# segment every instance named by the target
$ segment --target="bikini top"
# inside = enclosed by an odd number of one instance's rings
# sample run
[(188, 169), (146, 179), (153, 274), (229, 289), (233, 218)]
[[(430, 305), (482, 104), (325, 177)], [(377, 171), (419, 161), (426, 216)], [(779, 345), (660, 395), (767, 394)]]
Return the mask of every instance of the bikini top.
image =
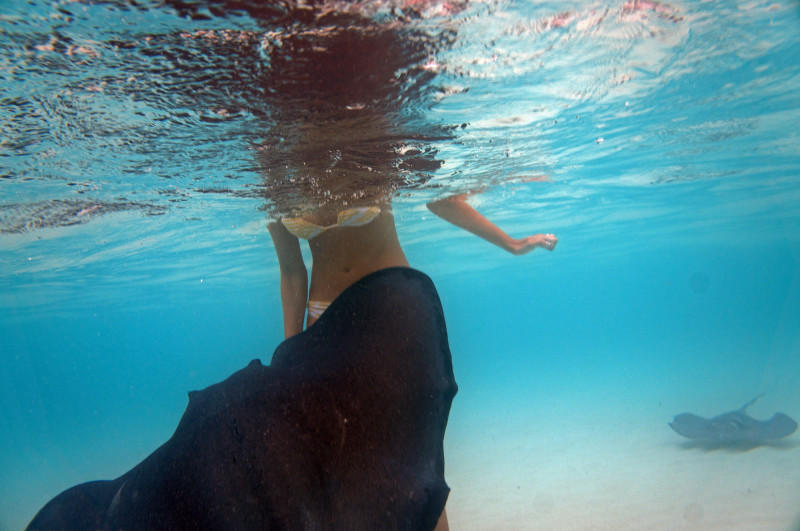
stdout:
[(301, 217), (293, 218), (283, 218), (281, 221), (290, 233), (299, 238), (309, 240), (321, 234), (330, 228), (339, 227), (354, 227), (366, 225), (375, 219), (382, 212), (379, 206), (371, 206), (369, 207), (358, 207), (352, 208), (339, 212), (336, 223), (332, 225), (326, 226), (317, 225)]

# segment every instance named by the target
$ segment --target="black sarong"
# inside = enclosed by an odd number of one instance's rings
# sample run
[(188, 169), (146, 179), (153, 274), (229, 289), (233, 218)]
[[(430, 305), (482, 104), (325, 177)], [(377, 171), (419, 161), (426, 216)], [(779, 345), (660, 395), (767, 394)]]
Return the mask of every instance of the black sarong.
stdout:
[(444, 480), (443, 438), (451, 402), (456, 390), (444, 320), (439, 298), (429, 277), (411, 268), (390, 268), (366, 276), (344, 291), (310, 329), (281, 343), (266, 368), (257, 359), (222, 382), (189, 394), (189, 404), (172, 438), (117, 480), (89, 482), (69, 489), (50, 501), (31, 522), (28, 529), (199, 529), (348, 530), (432, 530), (443, 509), (449, 490)]

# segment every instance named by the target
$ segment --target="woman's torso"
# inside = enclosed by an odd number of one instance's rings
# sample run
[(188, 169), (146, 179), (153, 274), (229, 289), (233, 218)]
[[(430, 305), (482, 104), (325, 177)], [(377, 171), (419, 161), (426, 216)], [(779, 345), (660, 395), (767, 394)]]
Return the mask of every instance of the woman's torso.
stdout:
[(309, 300), (331, 301), (352, 284), (366, 275), (384, 268), (409, 265), (398, 239), (393, 216), (388, 205), (383, 204), (380, 213), (367, 223), (359, 226), (336, 226), (336, 213), (319, 214), (305, 219), (319, 225), (330, 227), (309, 240), (313, 261), (309, 291)]

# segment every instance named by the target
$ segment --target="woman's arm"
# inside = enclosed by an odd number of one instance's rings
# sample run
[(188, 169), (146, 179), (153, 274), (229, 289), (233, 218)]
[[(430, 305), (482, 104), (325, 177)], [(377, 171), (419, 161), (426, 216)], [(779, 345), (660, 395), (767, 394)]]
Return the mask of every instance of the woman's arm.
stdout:
[(284, 331), (285, 339), (303, 331), (305, 310), (308, 294), (308, 274), (302, 256), (298, 238), (291, 234), (281, 222), (272, 222), (267, 225), (277, 253), (281, 276), (281, 298), (283, 310)]
[(427, 206), (435, 215), (488, 241), (516, 255), (522, 255), (538, 247), (550, 250), (554, 249), (558, 241), (554, 234), (538, 234), (519, 239), (512, 238), (506, 233), (478, 212), (466, 202), (466, 193), (431, 202)]

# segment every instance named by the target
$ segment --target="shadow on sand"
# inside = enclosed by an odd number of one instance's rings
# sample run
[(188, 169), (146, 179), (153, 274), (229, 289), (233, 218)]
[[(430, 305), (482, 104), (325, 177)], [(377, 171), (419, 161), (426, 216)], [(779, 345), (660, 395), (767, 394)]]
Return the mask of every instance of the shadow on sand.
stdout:
[[(717, 451), (723, 451), (731, 453), (741, 453), (764, 447), (782, 450), (792, 450), (800, 447), (800, 440), (796, 439), (788, 440), (773, 440), (757, 441), (751, 440), (733, 441), (695, 440), (682, 441), (677, 445), (686, 450), (695, 449), (701, 450), (706, 452)], [(791, 528), (800, 531), (800, 520), (798, 520), (798, 527)]]

